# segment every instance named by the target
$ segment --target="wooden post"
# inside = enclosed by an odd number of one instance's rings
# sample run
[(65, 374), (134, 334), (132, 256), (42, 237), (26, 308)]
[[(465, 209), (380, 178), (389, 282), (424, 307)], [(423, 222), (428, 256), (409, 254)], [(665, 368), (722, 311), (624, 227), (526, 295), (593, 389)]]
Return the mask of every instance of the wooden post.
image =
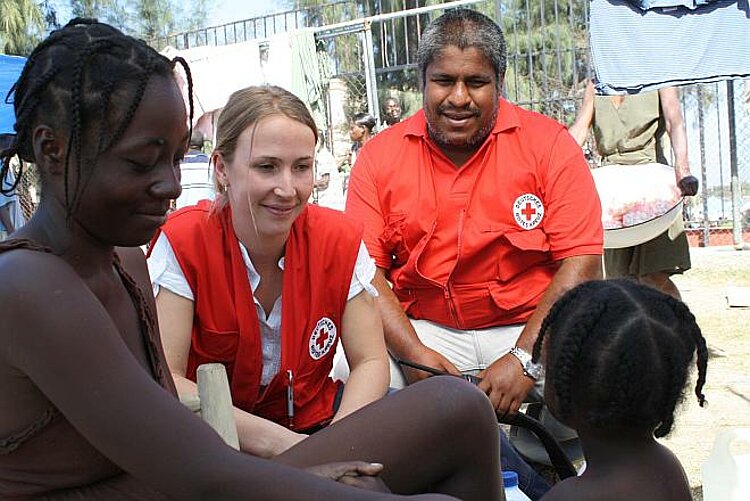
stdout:
[(201, 416), (211, 427), (215, 429), (228, 445), (239, 450), (239, 441), (233, 414), (233, 408), (228, 380), (224, 366), (217, 363), (201, 364), (197, 370), (197, 381), (201, 410)]

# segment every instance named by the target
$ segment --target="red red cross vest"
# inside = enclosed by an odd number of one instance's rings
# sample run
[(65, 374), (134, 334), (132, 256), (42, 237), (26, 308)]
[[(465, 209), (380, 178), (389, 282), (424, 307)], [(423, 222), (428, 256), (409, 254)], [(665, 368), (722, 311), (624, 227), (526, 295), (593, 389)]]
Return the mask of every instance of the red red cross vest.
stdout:
[(293, 224), (286, 245), (282, 292), (282, 317), (281, 326), (282, 350), (280, 371), (261, 393), (262, 357), (260, 327), (240, 246), (233, 229), (230, 207), (211, 213), (209, 201), (202, 201), (197, 205), (184, 208), (172, 214), (161, 230), (166, 234), (193, 293), (195, 313), (186, 376), (195, 381), (197, 367), (202, 363), (219, 362), (227, 368), (233, 401), (236, 407), (289, 427), (287, 403), (289, 382), (287, 370), (293, 373), (294, 428), (301, 430), (327, 423), (333, 417), (333, 403), (339, 386), (329, 376), (340, 332), (351, 279), (363, 231), (339, 212), (315, 206), (307, 206)]

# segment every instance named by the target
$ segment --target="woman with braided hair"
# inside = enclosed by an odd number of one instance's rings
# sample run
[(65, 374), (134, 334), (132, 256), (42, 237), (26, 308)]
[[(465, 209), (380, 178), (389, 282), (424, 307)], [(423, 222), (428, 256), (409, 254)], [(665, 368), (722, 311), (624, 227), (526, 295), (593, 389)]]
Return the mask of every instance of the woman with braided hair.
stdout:
[(687, 479), (678, 459), (654, 438), (665, 437), (673, 426), (675, 407), (682, 399), (692, 361), (696, 359), (698, 375), (695, 393), (701, 406), (706, 402), (702, 390), (705, 381), (707, 364), (706, 344), (694, 317), (684, 303), (653, 288), (625, 279), (586, 282), (566, 293), (554, 306), (544, 321), (533, 354), (535, 361), (543, 360), (546, 372), (545, 399), (554, 416), (578, 431), (587, 462), (585, 473), (555, 485), (542, 499), (546, 501), (607, 499), (612, 501), (637, 499), (641, 501), (690, 501), (691, 495)]
[(497, 441), (497, 428), (491, 406), (483, 394), (458, 378), (438, 378), (358, 411), (270, 462), (229, 448), (213, 430), (178, 402), (161, 345), (145, 258), (138, 247), (148, 241), (165, 221), (170, 202), (180, 194), (179, 163), (187, 148), (191, 119), (174, 76), (175, 64), (183, 66), (190, 87), (190, 72), (183, 60), (170, 61), (145, 44), (94, 20), (76, 19), (51, 35), (32, 52), (14, 89), (16, 142), (1, 152), (3, 178), (7, 176), (11, 156), (35, 163), (41, 175), (41, 202), (31, 221), (0, 245), (0, 431), (0, 498), (62, 499), (372, 499), (385, 497), (377, 489), (409, 494), (428, 490), (474, 499), (489, 499), (499, 495), (497, 451), (484, 445)]

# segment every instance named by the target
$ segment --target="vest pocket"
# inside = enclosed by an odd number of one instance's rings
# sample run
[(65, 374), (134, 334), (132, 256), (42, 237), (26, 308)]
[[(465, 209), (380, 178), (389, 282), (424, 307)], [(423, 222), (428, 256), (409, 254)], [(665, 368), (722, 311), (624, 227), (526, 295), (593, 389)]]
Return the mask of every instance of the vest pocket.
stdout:
[(196, 346), (194, 338), (192, 348), (199, 356), (219, 362), (232, 362), (236, 354), (239, 341), (239, 331), (218, 331), (201, 326), (199, 341)]

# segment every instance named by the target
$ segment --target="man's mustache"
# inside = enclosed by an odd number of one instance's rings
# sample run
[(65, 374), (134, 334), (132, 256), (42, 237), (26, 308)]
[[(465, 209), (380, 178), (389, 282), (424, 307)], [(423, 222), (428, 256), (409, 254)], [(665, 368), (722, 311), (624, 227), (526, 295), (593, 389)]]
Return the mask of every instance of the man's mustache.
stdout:
[(478, 118), (481, 114), (481, 110), (476, 107), (470, 106), (463, 108), (456, 108), (452, 106), (444, 105), (440, 105), (438, 108), (438, 113), (443, 114), (449, 113), (450, 114), (456, 114), (463, 115), (469, 113)]

